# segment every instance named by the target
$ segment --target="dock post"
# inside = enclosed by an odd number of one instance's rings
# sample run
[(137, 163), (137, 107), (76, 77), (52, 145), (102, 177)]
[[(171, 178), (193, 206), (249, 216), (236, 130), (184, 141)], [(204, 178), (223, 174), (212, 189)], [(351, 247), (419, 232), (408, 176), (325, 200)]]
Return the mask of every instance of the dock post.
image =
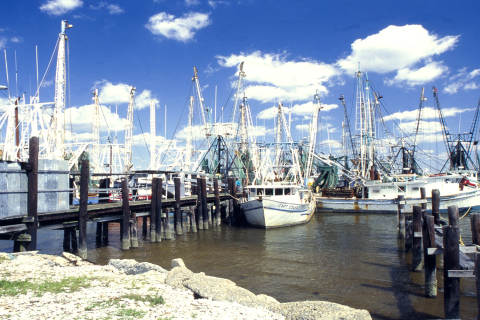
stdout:
[(412, 219), (413, 217), (409, 215), (405, 217), (406, 225), (405, 248), (405, 252), (410, 252), (408, 251), (412, 248), (413, 242), (413, 223)]
[(209, 229), (208, 218), (208, 213), (207, 196), (206, 179), (205, 177), (201, 178), (202, 200), (201, 198), (202, 204), (202, 208), (203, 224), (203, 228), (204, 230), (208, 230)]
[(89, 160), (82, 160), (80, 183), (79, 219), (79, 247), (78, 254), (81, 258), (86, 259), (87, 257), (87, 228), (88, 214), (87, 210), (88, 200), (88, 190), (89, 168)]
[(398, 195), (397, 199), (398, 207), (398, 215), (397, 213), (398, 225), (397, 238), (402, 240), (405, 239), (405, 214), (404, 209), (405, 205), (402, 203), (400, 203), (404, 201), (404, 195)]
[[(152, 180), (151, 195), (151, 204), (150, 209), (151, 207), (150, 222), (150, 242), (156, 242), (156, 208), (157, 188), (157, 178), (153, 178)], [(161, 193), (160, 196), (161, 198)]]
[(445, 319), (460, 319), (460, 278), (456, 277), (449, 277), (448, 272), (451, 270), (460, 270), (459, 257), (459, 240), (460, 232), (458, 226), (443, 226), (444, 265), (444, 301)]
[(470, 216), (472, 239), (472, 243), (476, 245), (480, 245), (480, 217), (479, 213), (474, 213), (470, 215)]
[(37, 243), (37, 234), (38, 220), (37, 216), (38, 200), (38, 164), (39, 142), (39, 137), (31, 137), (30, 140), (29, 145), (28, 174), (27, 215), (28, 213), (29, 223), (27, 223), (27, 233), (31, 238), (30, 242), (27, 242), (25, 246), (26, 251), (35, 251)]
[(458, 207), (454, 205), (455, 206), (449, 206), (448, 209), (448, 213), (449, 225), (455, 227), (459, 227), (459, 212)]
[(122, 235), (122, 250), (126, 250), (130, 249), (130, 215), (129, 202), (129, 198), (128, 183), (126, 175), (122, 182), (122, 214), (123, 214), (121, 231)]
[[(427, 200), (426, 193), (426, 189), (424, 187), (420, 187), (420, 189), (421, 199), (426, 201)], [(423, 220), (425, 216), (427, 211), (427, 204), (426, 202), (421, 204), (422, 212), (422, 218)]]
[(148, 216), (143, 216), (142, 219), (142, 235), (144, 239), (147, 237), (148, 231)]
[(480, 255), (479, 253), (475, 253), (474, 256), (474, 268), (476, 287), (477, 300), (478, 310), (477, 319), (480, 319)]
[(434, 220), (433, 216), (426, 215), (424, 219), (423, 228), (423, 244), (424, 252), (425, 286), (425, 295), (428, 297), (436, 297), (437, 295), (436, 265), (436, 255), (428, 255), (428, 248), (436, 248), (435, 239)]
[[(163, 181), (161, 178), (157, 178), (156, 181), (156, 194), (155, 215), (155, 219), (151, 218), (151, 223), (155, 220), (154, 224), (155, 224), (153, 229), (155, 232), (156, 240), (154, 237), (153, 242), (161, 242), (162, 236), (162, 199), (163, 185)], [(152, 233), (152, 228), (151, 231)]]
[(234, 211), (234, 203), (232, 198), (234, 198), (236, 194), (235, 189), (236, 187), (235, 182), (235, 178), (231, 177), (228, 178), (229, 184), (229, 189), (231, 198), (229, 200), (229, 216), (230, 222), (234, 222), (235, 218)]
[(174, 178), (175, 198), (175, 213), (174, 211), (175, 219), (175, 227), (176, 235), (182, 235), (182, 229), (183, 223), (182, 219), (181, 200), (180, 192), (181, 184), (180, 177), (176, 177)]
[(101, 244), (102, 240), (103, 229), (102, 231), (103, 224), (101, 222), (97, 222), (96, 225), (96, 241), (97, 245), (100, 244)]
[(102, 231), (103, 229), (102, 241), (104, 245), (107, 245), (109, 240), (109, 234), (108, 229), (109, 223), (107, 222), (103, 222), (103, 224)]
[(136, 214), (135, 212), (131, 212), (131, 222), (130, 226), (131, 230), (131, 247), (134, 248), (138, 248), (138, 223), (137, 219)]
[(191, 232), (195, 233), (197, 232), (197, 228), (195, 216), (195, 206), (191, 206), (190, 209), (190, 216), (191, 228)]
[(413, 206), (413, 230), (412, 253), (412, 271), (418, 271), (422, 270), (422, 240), (421, 236), (422, 228), (422, 206)]
[(440, 223), (440, 193), (439, 189), (433, 189), (432, 192), (432, 214), (434, 217), (434, 223), (437, 225), (441, 224)]
[(78, 243), (77, 232), (75, 228), (69, 228), (70, 230), (70, 234), (72, 249), (72, 253), (77, 253), (78, 251)]
[(169, 213), (170, 213), (168, 208), (164, 208), (166, 209), (163, 209), (164, 228), (165, 238), (167, 240), (171, 240), (172, 238), (170, 227), (170, 217)]
[(63, 248), (64, 253), (65, 252), (69, 252), (70, 251), (71, 237), (70, 238), (71, 233), (70, 228), (66, 228), (62, 231), (64, 231)]
[(191, 216), (190, 209), (187, 209), (189, 210), (185, 212), (186, 216), (186, 233), (192, 232), (191, 231)]
[(215, 207), (215, 224), (216, 226), (220, 226), (221, 222), (221, 208), (220, 204), (219, 193), (218, 178), (214, 178), (213, 183), (214, 183)]
[(213, 226), (212, 220), (213, 212), (213, 206), (212, 204), (208, 204), (207, 206), (208, 222), (208, 226), (209, 228)]
[(199, 230), (203, 230), (204, 225), (203, 220), (203, 198), (202, 189), (203, 191), (202, 184), (202, 180), (199, 176), (197, 179), (197, 185), (196, 189), (197, 193), (197, 210), (198, 218), (197, 220), (198, 224), (198, 228)]

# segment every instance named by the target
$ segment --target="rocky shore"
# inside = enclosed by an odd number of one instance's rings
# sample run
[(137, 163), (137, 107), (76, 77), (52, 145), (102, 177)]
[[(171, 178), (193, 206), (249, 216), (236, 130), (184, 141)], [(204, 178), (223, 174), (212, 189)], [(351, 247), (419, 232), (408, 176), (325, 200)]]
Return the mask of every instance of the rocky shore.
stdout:
[(173, 259), (170, 272), (161, 267), (147, 262), (139, 263), (134, 260), (111, 260), (107, 266), (94, 265), (66, 252), (61, 256), (46, 255), (35, 252), (13, 253), (0, 253), (0, 319), (154, 319), (158, 320), (177, 319), (353, 319), (371, 319), (368, 311), (355, 309), (334, 303), (317, 301), (281, 303), (271, 297), (262, 294), (258, 295), (238, 286), (232, 281), (190, 271), (180, 259)]

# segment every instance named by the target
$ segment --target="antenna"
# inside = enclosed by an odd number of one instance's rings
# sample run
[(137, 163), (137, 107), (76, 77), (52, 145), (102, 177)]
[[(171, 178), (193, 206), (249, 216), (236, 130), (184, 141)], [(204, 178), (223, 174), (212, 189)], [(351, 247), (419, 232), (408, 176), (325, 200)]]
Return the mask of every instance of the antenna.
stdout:
[(10, 89), (8, 73), (8, 66), (7, 59), (6, 50), (4, 50), (5, 59), (6, 73), (7, 83), (8, 95), (9, 101), (10, 99)]
[(15, 52), (15, 67), (16, 83), (16, 97), (18, 97), (18, 78), (17, 65), (16, 50)]
[(36, 102), (39, 102), (40, 101), (39, 96), (39, 84), (38, 67), (38, 46), (36, 46), (36, 68), (37, 82), (37, 86), (36, 90), (38, 93), (37, 98), (38, 96), (38, 101)]

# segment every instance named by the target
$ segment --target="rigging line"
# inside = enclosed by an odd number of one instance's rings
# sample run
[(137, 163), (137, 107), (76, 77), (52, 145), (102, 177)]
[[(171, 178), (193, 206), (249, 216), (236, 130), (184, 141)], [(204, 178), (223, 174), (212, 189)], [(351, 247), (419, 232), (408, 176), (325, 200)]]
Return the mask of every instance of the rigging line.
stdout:
[[(70, 87), (70, 77), (69, 58), (69, 42), (67, 42), (67, 65), (68, 83), (68, 102), (69, 110), (71, 107), (71, 103), (70, 96), (71, 92)], [(70, 110), (70, 124), (71, 134), (73, 138), (73, 131), (72, 114), (72, 110)]]
[(143, 129), (138, 112), (138, 109), (136, 105), (135, 97), (133, 97), (134, 110), (136, 111), (138, 122), (139, 122), (142, 134), (149, 156), (151, 155), (145, 137)]
[(50, 70), (52, 61), (56, 51), (57, 51), (58, 43), (59, 45), (60, 38), (58, 38), (57, 41), (56, 45), (53, 52), (46, 71), (35, 94), (35, 96), (38, 96), (40, 89), (41, 88), (43, 87), (45, 80), (45, 79), (48, 74)]
[[(232, 90), (227, 100), (226, 101), (225, 105), (222, 107), (221, 111), (216, 120), (218, 122), (221, 117), (223, 113), (225, 108), (229, 102), (231, 97), (232, 97), (232, 95), (235, 90), (235, 85), (232, 89)], [(238, 80), (237, 81), (238, 83)]]
[[(178, 121), (171, 139), (165, 152), (164, 153), (164, 154), (160, 163), (163, 163), (163, 161), (171, 145), (176, 132), (178, 128), (180, 122), (183, 116), (184, 112), (189, 100), (190, 94), (192, 90), (193, 86), (193, 81), (192, 84), (186, 99), (181, 115), (179, 121)], [(168, 137), (165, 137), (165, 141), (167, 138)]]

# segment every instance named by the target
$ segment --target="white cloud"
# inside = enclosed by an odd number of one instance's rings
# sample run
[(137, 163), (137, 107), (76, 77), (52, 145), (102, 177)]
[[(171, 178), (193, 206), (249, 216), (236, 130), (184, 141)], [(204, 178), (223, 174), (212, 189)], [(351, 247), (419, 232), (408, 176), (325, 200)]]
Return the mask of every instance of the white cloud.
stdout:
[(223, 4), (227, 5), (230, 4), (226, 1), (215, 1), (209, 0), (208, 3), (214, 10), (219, 4)]
[(19, 43), (23, 42), (23, 38), (21, 37), (14, 37), (10, 39), (11, 41), (15, 43)]
[(441, 62), (431, 62), (418, 69), (404, 68), (397, 71), (397, 75), (392, 79), (385, 80), (385, 83), (389, 85), (394, 85), (404, 83), (409, 86), (413, 86), (423, 84), (435, 79), (448, 72), (448, 67), (444, 66)]
[[(308, 102), (303, 104), (296, 104), (290, 108), (284, 106), (283, 109), (285, 114), (287, 118), (290, 111), (294, 116), (295, 115), (306, 117), (311, 117), (313, 113), (313, 102)], [(257, 116), (260, 119), (273, 119), (278, 113), (278, 107), (274, 106), (263, 110), (258, 113)], [(334, 109), (338, 108), (338, 105), (334, 104), (321, 104), (322, 107), (321, 112), (325, 112)], [(292, 121), (296, 121), (295, 117)]]
[(186, 5), (189, 6), (198, 5), (200, 4), (199, 0), (185, 0)]
[(259, 51), (248, 54), (242, 53), (238, 55), (232, 54), (229, 56), (216, 56), (221, 67), (233, 67), (237, 68), (241, 62), (245, 62), (243, 70), (245, 71), (247, 76), (245, 80), (247, 84), (246, 92), (248, 97), (262, 102), (285, 101), (296, 100), (301, 101), (310, 100), (318, 89), (320, 94), (324, 94), (329, 91), (323, 83), (333, 80), (331, 79), (340, 73), (334, 66), (308, 59), (303, 59), (299, 61), (291, 60), (287, 60), (287, 54), (265, 54)]
[[(96, 82), (94, 86), (99, 86), (99, 99), (102, 104), (116, 104), (129, 103), (130, 97), (130, 85), (121, 83), (117, 84), (113, 84), (105, 80), (101, 80), (103, 81)], [(150, 101), (153, 100), (158, 106), (159, 100), (152, 96), (151, 90), (143, 90), (140, 94), (136, 94), (135, 99), (136, 106), (139, 110), (150, 106)]]
[[(92, 132), (93, 120), (93, 115), (94, 105), (91, 104), (78, 107), (66, 108), (65, 113), (66, 125), (67, 129), (70, 129), (70, 120), (72, 123), (72, 127), (75, 132)], [(120, 117), (105, 106), (101, 106), (100, 115), (100, 132), (107, 132), (109, 127), (111, 131), (117, 130), (120, 131), (125, 130), (126, 123), (126, 119)], [(106, 118), (108, 122), (107, 125)]]
[(177, 18), (173, 15), (168, 14), (164, 12), (161, 12), (149, 18), (149, 22), (144, 26), (148, 29), (155, 35), (160, 35), (170, 39), (186, 42), (193, 39), (195, 32), (207, 26), (212, 22), (209, 19), (209, 14), (200, 13), (196, 12), (192, 12), (182, 15), (182, 17)]
[[(359, 62), (361, 70), (365, 70), (380, 73), (386, 73), (394, 71), (398, 71), (397, 76), (392, 80), (390, 80), (391, 84), (397, 84), (402, 81), (407, 82), (423, 83), (434, 79), (447, 70), (447, 67), (443, 66), (441, 62), (431, 62), (432, 57), (453, 49), (460, 36), (446, 36), (442, 38), (428, 31), (420, 25), (415, 25), (395, 26), (391, 25), (378, 33), (370, 36), (364, 39), (358, 39), (351, 45), (352, 51), (348, 57), (338, 60), (337, 65), (348, 73), (353, 75), (358, 69)], [(422, 67), (418, 67), (418, 64), (426, 64)]]
[[(418, 110), (409, 111), (397, 112), (383, 118), (385, 122), (391, 120), (400, 121), (407, 121), (416, 120), (418, 115)], [(454, 108), (448, 108), (442, 109), (442, 113), (444, 117), (448, 117), (455, 116), (458, 114), (469, 111), (473, 111), (475, 109), (461, 109), (453, 107)], [(438, 111), (431, 107), (422, 108), (422, 118), (425, 119), (430, 118), (430, 119), (434, 118), (438, 118)]]
[(41, 6), (40, 9), (41, 10), (51, 15), (61, 15), (82, 6), (83, 5), (83, 1), (79, 0), (49, 0)]
[[(480, 69), (476, 69), (470, 72), (466, 73), (466, 68), (461, 68), (463, 69), (458, 70), (457, 74), (450, 78), (448, 84), (444, 87), (444, 92), (452, 94), (457, 93), (459, 89), (463, 87), (464, 90), (469, 90), (478, 89), (479, 86), (474, 82), (470, 81), (480, 75)], [(456, 81), (451, 82), (455, 79)]]
[(108, 10), (110, 14), (119, 14), (124, 12), (124, 11), (119, 5), (115, 4), (109, 4), (107, 7)]
[[(132, 140), (133, 140), (133, 144), (140, 146), (145, 146), (145, 143), (150, 149), (151, 137), (152, 137), (150, 133), (151, 132), (146, 132), (143, 134), (133, 135)], [(158, 148), (158, 145), (165, 141), (165, 138), (161, 136), (156, 136), (156, 143)]]
[(273, 107), (268, 108), (261, 111), (257, 114), (257, 117), (260, 119), (271, 119), (275, 118), (278, 113), (278, 107), (273, 106)]
[(6, 45), (7, 41), (7, 38), (4, 37), (0, 37), (0, 49), (4, 49)]

